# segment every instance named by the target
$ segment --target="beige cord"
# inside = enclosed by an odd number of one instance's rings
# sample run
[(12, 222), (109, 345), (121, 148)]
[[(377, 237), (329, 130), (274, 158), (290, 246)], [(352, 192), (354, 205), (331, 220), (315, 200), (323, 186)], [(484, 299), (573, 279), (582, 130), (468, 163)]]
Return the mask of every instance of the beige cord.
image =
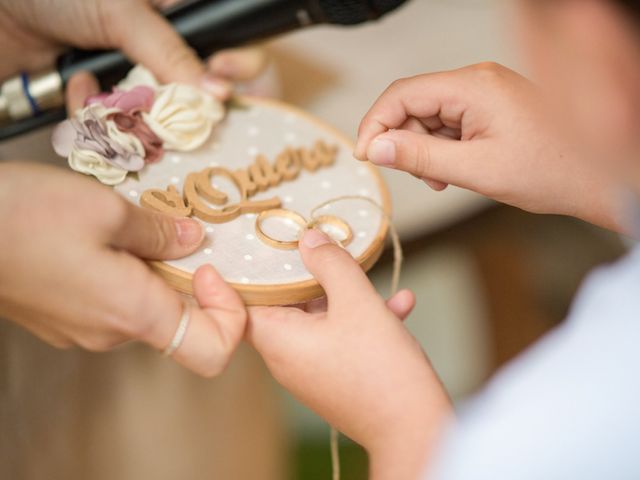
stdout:
[(332, 480), (340, 480), (341, 471), (340, 470), (339, 440), (339, 434), (338, 430), (331, 426), (330, 440), (330, 444), (332, 465)]
[[(403, 253), (399, 235), (397, 230), (392, 221), (391, 217), (385, 212), (384, 208), (372, 199), (365, 196), (355, 196), (341, 196), (324, 202), (314, 208), (311, 212), (311, 219), (315, 218), (317, 211), (329, 205), (346, 200), (364, 200), (375, 206), (381, 213), (386, 220), (388, 224), (393, 247), (393, 265), (390, 294), (391, 297), (398, 291), (403, 259)], [(330, 437), (330, 445), (332, 465), (332, 480), (340, 480), (339, 434), (339, 432), (332, 425)]]

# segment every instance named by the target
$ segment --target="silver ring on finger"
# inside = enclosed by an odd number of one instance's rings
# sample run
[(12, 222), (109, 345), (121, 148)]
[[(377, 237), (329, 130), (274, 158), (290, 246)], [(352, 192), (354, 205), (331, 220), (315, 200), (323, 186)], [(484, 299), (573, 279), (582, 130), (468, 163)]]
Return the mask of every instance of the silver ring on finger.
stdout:
[(169, 357), (175, 353), (182, 343), (185, 337), (190, 321), (191, 309), (187, 302), (183, 300), (183, 307), (181, 316), (174, 335), (171, 341), (161, 354), (165, 357)]

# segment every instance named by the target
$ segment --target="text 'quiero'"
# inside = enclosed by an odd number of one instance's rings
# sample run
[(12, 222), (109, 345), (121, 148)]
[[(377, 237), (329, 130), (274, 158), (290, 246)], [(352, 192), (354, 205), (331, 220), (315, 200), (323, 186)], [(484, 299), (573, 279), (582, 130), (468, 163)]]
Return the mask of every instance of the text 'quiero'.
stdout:
[[(277, 196), (267, 200), (253, 201), (248, 199), (258, 193), (278, 185), (283, 181), (294, 181), (303, 169), (311, 172), (334, 164), (338, 150), (337, 146), (329, 146), (322, 141), (317, 141), (313, 148), (288, 148), (279, 154), (271, 164), (264, 155), (258, 155), (253, 163), (245, 168), (232, 171), (222, 167), (211, 167), (186, 175), (181, 195), (172, 184), (165, 189), (154, 188), (144, 191), (140, 199), (141, 207), (176, 216), (194, 216), (208, 223), (222, 223), (230, 221), (245, 213), (256, 213), (280, 207), (282, 202)], [(217, 176), (227, 177), (236, 187), (240, 198), (237, 203), (228, 204), (229, 199), (227, 194), (212, 185), (212, 179)]]

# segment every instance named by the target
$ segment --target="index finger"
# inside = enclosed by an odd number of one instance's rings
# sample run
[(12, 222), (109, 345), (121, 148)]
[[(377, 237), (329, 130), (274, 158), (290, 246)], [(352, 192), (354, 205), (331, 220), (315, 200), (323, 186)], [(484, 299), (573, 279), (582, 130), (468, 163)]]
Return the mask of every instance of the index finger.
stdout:
[(445, 126), (459, 129), (466, 109), (466, 104), (461, 97), (461, 93), (464, 89), (455, 87), (455, 77), (448, 72), (422, 75), (394, 81), (376, 101), (361, 121), (358, 131), (358, 137), (354, 155), (361, 160), (365, 160), (368, 146), (373, 139), (386, 131), (399, 128), (412, 118), (424, 120), (437, 116)]

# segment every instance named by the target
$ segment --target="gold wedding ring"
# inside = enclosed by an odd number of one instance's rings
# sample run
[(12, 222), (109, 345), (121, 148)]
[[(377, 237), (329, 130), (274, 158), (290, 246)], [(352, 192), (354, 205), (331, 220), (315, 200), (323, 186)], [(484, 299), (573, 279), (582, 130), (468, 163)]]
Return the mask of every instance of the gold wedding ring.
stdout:
[(308, 228), (320, 227), (322, 225), (329, 225), (341, 231), (345, 234), (343, 239), (333, 239), (343, 248), (349, 245), (353, 239), (353, 233), (351, 227), (344, 220), (332, 215), (324, 215), (315, 218), (308, 224)]
[(261, 212), (256, 219), (256, 226), (255, 226), (257, 235), (263, 242), (275, 248), (286, 250), (296, 249), (298, 245), (298, 239), (291, 241), (278, 240), (265, 233), (262, 229), (262, 224), (266, 219), (274, 217), (288, 219), (292, 221), (300, 227), (300, 233), (307, 229), (307, 221), (303, 216), (293, 211), (284, 209), (272, 209)]
[(304, 217), (298, 213), (290, 210), (282, 209), (272, 209), (261, 212), (256, 219), (255, 227), (257, 236), (265, 243), (277, 249), (290, 250), (298, 248), (299, 239), (289, 241), (276, 239), (264, 232), (262, 225), (265, 220), (269, 218), (275, 218), (288, 219), (300, 227), (300, 235), (307, 229), (328, 225), (338, 229), (344, 233), (344, 239), (335, 241), (345, 248), (353, 239), (353, 233), (351, 227), (343, 220), (337, 217), (330, 215), (319, 216), (308, 222)]

